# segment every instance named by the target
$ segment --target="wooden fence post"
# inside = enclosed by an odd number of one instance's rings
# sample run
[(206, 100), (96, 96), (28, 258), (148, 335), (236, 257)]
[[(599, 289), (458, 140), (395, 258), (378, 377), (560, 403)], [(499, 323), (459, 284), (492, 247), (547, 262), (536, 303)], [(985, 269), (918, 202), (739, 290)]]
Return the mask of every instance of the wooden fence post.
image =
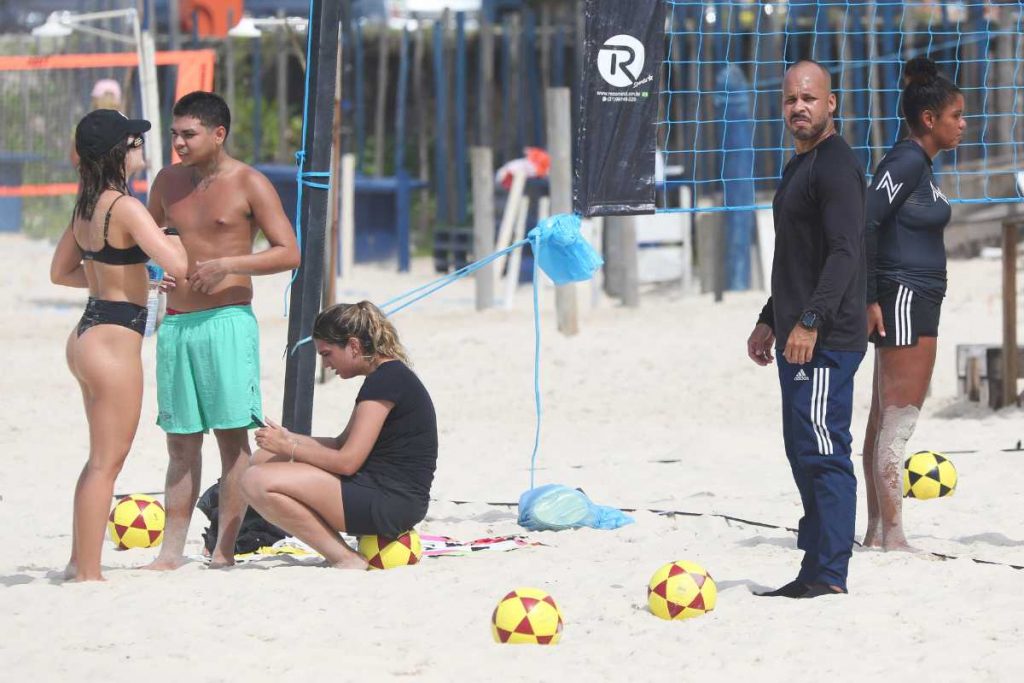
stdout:
[[(549, 180), (550, 184), (551, 210), (552, 215), (572, 212), (572, 146), (571, 97), (569, 88), (560, 87), (547, 89), (546, 96), (547, 139), (551, 161)], [(569, 284), (556, 287), (556, 312), (559, 331), (567, 335), (576, 335), (579, 331), (578, 306), (575, 284)]]
[[(488, 146), (476, 146), (471, 149), (472, 192), (473, 210), (473, 246), (474, 260), (479, 260), (494, 251), (494, 179), (493, 150)], [(494, 263), (478, 269), (475, 274), (475, 292), (476, 310), (481, 311), (494, 305)]]
[(637, 216), (627, 216), (622, 218), (618, 235), (620, 242), (620, 257), (622, 261), (623, 276), (622, 291), (622, 302), (625, 307), (639, 307), (639, 261), (637, 231)]
[(1018, 232), (1021, 222), (1021, 218), (1010, 218), (1003, 222), (1002, 256), (1003, 268), (1002, 296), (1003, 306), (1002, 390), (1002, 407), (1016, 405), (1018, 398), (1017, 388), (1018, 368), (1017, 335), (1017, 302), (1016, 279)]
[[(473, 259), (477, 261), (492, 253), (495, 249), (494, 172), (494, 159), (492, 127), (492, 98), (494, 75), (494, 50), (493, 27), (485, 12), (481, 19), (479, 34), (479, 55), (477, 87), (477, 108), (476, 145), (470, 150), (472, 204), (473, 208)], [(475, 274), (475, 303), (478, 312), (494, 305), (495, 266), (493, 263), (478, 270)]]

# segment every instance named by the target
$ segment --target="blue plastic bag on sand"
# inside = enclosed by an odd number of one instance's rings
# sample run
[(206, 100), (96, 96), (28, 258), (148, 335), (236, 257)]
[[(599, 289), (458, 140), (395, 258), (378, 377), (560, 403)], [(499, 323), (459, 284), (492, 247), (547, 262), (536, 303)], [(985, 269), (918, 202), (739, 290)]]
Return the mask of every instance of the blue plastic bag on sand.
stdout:
[(581, 221), (579, 216), (574, 214), (557, 214), (542, 221), (528, 233), (537, 255), (539, 267), (558, 285), (589, 280), (595, 271), (603, 265), (603, 260), (580, 232)]
[(585, 526), (600, 529), (615, 529), (634, 522), (633, 518), (616, 508), (594, 504), (582, 491), (558, 484), (548, 484), (525, 491), (520, 497), (518, 521), (519, 525), (531, 531), (561, 530)]

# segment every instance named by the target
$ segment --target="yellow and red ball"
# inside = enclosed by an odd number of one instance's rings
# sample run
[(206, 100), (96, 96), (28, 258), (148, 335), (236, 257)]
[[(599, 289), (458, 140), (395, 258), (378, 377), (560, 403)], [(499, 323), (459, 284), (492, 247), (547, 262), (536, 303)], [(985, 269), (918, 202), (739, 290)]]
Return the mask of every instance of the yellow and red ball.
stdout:
[(396, 538), (376, 535), (367, 535), (359, 537), (358, 551), (367, 560), (370, 569), (386, 569), (417, 564), (422, 556), (422, 542), (416, 530), (408, 530)]
[(165, 523), (165, 510), (157, 499), (144, 494), (132, 494), (120, 498), (112, 510), (108, 519), (108, 531), (111, 539), (118, 549), (145, 548), (157, 546), (162, 542)]
[(648, 605), (651, 612), (660, 618), (668, 620), (681, 620), (700, 616), (714, 609), (717, 598), (717, 587), (711, 576), (698, 563), (682, 560), (663, 565), (653, 574), (648, 587)]
[(546, 592), (540, 589), (528, 587), (520, 587), (511, 591), (500, 600), (492, 615), (492, 634), (496, 642), (512, 644), (539, 644), (543, 645), (558, 644), (564, 625), (563, 615), (552, 597)]

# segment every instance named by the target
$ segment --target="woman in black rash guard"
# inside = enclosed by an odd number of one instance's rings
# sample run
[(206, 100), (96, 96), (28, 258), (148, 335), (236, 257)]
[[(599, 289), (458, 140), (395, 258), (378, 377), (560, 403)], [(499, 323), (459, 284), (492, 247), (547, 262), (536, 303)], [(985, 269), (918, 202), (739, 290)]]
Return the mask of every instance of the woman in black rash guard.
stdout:
[(902, 526), (901, 504), (902, 466), (906, 444), (915, 428), (934, 367), (940, 310), (946, 287), (946, 259), (943, 232), (951, 217), (951, 208), (932, 171), (932, 159), (941, 151), (955, 148), (960, 143), (965, 126), (963, 96), (955, 84), (939, 74), (934, 61), (919, 56), (906, 64), (900, 110), (911, 134), (894, 145), (878, 165), (868, 192), (866, 209), (867, 309), (868, 333), (876, 348), (872, 404), (864, 441), (864, 464), (869, 520), (863, 545), (891, 550), (910, 550)]

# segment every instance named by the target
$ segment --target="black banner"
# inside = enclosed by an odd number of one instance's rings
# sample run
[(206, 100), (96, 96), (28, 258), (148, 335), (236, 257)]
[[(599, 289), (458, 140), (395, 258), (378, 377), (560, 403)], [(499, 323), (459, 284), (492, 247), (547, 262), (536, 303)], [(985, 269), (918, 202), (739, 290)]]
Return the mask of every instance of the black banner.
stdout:
[(655, 209), (655, 129), (664, 46), (665, 0), (584, 0), (585, 17), (581, 109), (578, 128), (578, 155), (574, 199), (576, 211), (585, 216), (653, 213)]

